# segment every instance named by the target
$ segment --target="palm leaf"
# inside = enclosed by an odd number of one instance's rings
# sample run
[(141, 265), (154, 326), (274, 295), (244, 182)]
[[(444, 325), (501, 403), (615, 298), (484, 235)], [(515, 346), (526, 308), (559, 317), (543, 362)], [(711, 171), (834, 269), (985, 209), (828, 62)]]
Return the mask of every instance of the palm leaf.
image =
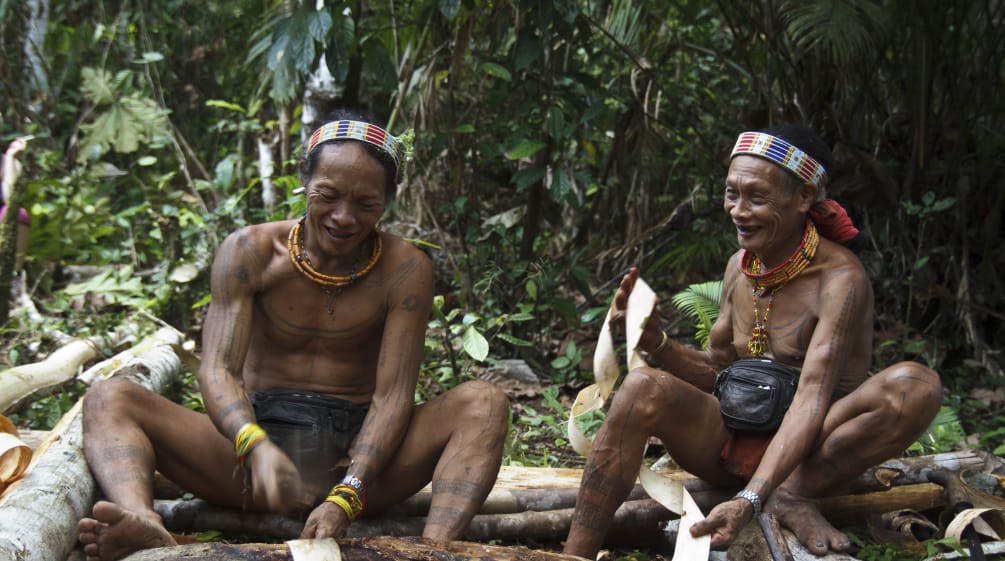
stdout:
[(695, 336), (703, 348), (707, 348), (711, 328), (719, 315), (722, 286), (722, 281), (709, 281), (701, 283), (692, 284), (682, 291), (674, 295), (671, 300), (676, 309), (694, 321), (696, 329)]
[(876, 50), (875, 38), (882, 35), (883, 12), (879, 6), (869, 0), (783, 0), (779, 5), (782, 19), (797, 48), (803, 51), (817, 51), (827, 55), (837, 66), (844, 66)]

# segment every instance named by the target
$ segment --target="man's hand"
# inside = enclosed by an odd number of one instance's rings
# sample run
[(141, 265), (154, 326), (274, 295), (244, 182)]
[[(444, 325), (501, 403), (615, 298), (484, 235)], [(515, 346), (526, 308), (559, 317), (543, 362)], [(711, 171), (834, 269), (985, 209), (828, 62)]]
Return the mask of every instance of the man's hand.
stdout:
[[(614, 297), (614, 307), (616, 311), (611, 316), (611, 324), (612, 330), (617, 330), (621, 333), (625, 334), (625, 310), (631, 293), (639, 276), (639, 270), (633, 266), (625, 275)], [(659, 346), (663, 340), (662, 323), (658, 309), (655, 304), (647, 322), (639, 341), (639, 348), (646, 350), (652, 350)], [(656, 304), (660, 301), (657, 297)]]
[(300, 537), (302, 539), (324, 538), (331, 537), (339, 540), (345, 536), (350, 522), (346, 513), (342, 508), (330, 502), (325, 501), (313, 510), (309, 516)]
[(695, 523), (690, 529), (692, 536), (696, 537), (711, 534), (711, 548), (715, 550), (724, 550), (730, 546), (744, 526), (750, 520), (754, 512), (752, 504), (748, 500), (735, 498), (732, 500), (724, 502), (714, 507), (706, 518)]
[(251, 471), (253, 496), (256, 502), (264, 502), (271, 511), (284, 514), (291, 514), (303, 509), (311, 502), (305, 494), (298, 470), (291, 460), (279, 447), (269, 440), (265, 440), (254, 448), (249, 454), (247, 459)]

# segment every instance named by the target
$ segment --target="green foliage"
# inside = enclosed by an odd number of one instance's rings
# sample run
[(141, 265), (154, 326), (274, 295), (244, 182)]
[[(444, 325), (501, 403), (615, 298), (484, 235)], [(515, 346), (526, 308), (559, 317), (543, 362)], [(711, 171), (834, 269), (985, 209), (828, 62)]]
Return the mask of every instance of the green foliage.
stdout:
[(855, 558), (864, 561), (922, 561), (947, 552), (956, 551), (962, 551), (955, 543), (952, 538), (932, 539), (925, 540), (920, 543), (920, 547), (913, 551), (902, 550), (891, 545), (877, 542), (868, 536), (861, 535), (856, 531), (845, 530), (851, 540), (859, 549), (855, 553)]
[(673, 296), (671, 301), (678, 310), (692, 320), (696, 329), (696, 338), (704, 349), (708, 348), (709, 337), (711, 329), (719, 314), (722, 288), (722, 281), (710, 281), (702, 283), (693, 284)]
[(870, 56), (876, 49), (876, 37), (883, 34), (882, 24), (886, 18), (881, 6), (866, 0), (818, 0), (812, 1), (784, 0), (780, 6), (780, 11), (796, 46), (804, 51), (826, 53), (837, 65), (844, 65)]
[(951, 451), (963, 444), (966, 435), (956, 412), (951, 406), (943, 405), (924, 434), (908, 448), (908, 452), (920, 455), (934, 454)]
[[(566, 422), (567, 412), (558, 400), (558, 386), (548, 386), (541, 391), (546, 411), (539, 411), (529, 406), (523, 406), (515, 421), (511, 423), (504, 450), (504, 465), (548, 467), (557, 467), (562, 465), (562, 459), (555, 455), (555, 451), (568, 448), (568, 441), (566, 437)], [(540, 442), (546, 442), (547, 446), (539, 446)]]
[(76, 403), (87, 389), (81, 382), (75, 382), (66, 387), (42, 397), (36, 398), (10, 415), (9, 419), (17, 426), (35, 430), (51, 430)]
[(64, 293), (71, 298), (78, 297), (84, 298), (89, 294), (99, 295), (107, 303), (136, 308), (141, 307), (146, 300), (144, 292), (150, 288), (143, 284), (140, 278), (134, 275), (133, 268), (128, 266), (121, 269), (107, 269), (83, 282), (70, 284), (64, 289)]
[(114, 77), (102, 69), (87, 67), (82, 69), (82, 90), (86, 98), (94, 104), (99, 113), (93, 122), (82, 124), (81, 129), (85, 134), (78, 157), (80, 161), (97, 159), (110, 150), (122, 153), (136, 152), (141, 145), (156, 142), (162, 145), (166, 141), (167, 125), (166, 112), (153, 101), (132, 89), (133, 73), (127, 70), (119, 71)]

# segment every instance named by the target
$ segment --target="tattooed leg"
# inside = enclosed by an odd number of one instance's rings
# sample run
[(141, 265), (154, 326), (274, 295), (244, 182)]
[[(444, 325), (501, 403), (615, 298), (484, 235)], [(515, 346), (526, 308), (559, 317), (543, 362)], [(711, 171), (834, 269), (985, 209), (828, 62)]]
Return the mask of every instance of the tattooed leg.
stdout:
[(501, 463), (509, 409), (507, 398), (497, 387), (484, 382), (470, 382), (456, 388), (456, 394), (445, 405), (454, 411), (447, 416), (429, 415), (434, 419), (452, 418), (453, 426), (448, 440), (436, 463), (432, 478), (433, 497), (423, 536), (436, 540), (454, 540), (460, 538), (473, 517), (477, 513), (495, 482)]
[(84, 518), (78, 523), (79, 538), (88, 561), (116, 559), (136, 550), (175, 544), (174, 540), (163, 526), (159, 517), (152, 509), (152, 481), (155, 459), (154, 452), (149, 440), (140, 428), (119, 406), (119, 392), (113, 390), (128, 382), (104, 381), (86, 395), (83, 415), (85, 455), (92, 472), (103, 491), (113, 502), (100, 501), (94, 506), (91, 518)]
[(832, 526), (821, 514), (813, 498), (838, 488), (867, 469), (899, 454), (924, 431), (936, 413), (941, 402), (941, 387), (936, 373), (915, 363), (901, 363), (876, 374), (852, 394), (836, 402), (829, 412), (815, 453), (776, 490), (766, 505), (766, 510), (776, 515), (782, 526), (789, 528), (807, 549), (817, 555), (849, 549), (851, 543), (847, 536)]

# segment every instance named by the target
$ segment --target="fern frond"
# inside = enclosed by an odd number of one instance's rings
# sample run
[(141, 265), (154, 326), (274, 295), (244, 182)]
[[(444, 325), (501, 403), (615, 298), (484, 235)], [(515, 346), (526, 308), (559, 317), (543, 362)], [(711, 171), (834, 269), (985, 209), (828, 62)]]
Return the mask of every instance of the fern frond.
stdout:
[(672, 304), (683, 314), (690, 317), (696, 326), (696, 337), (703, 348), (707, 348), (710, 331), (718, 316), (720, 309), (722, 280), (692, 284), (682, 291), (674, 295), (671, 299)]

